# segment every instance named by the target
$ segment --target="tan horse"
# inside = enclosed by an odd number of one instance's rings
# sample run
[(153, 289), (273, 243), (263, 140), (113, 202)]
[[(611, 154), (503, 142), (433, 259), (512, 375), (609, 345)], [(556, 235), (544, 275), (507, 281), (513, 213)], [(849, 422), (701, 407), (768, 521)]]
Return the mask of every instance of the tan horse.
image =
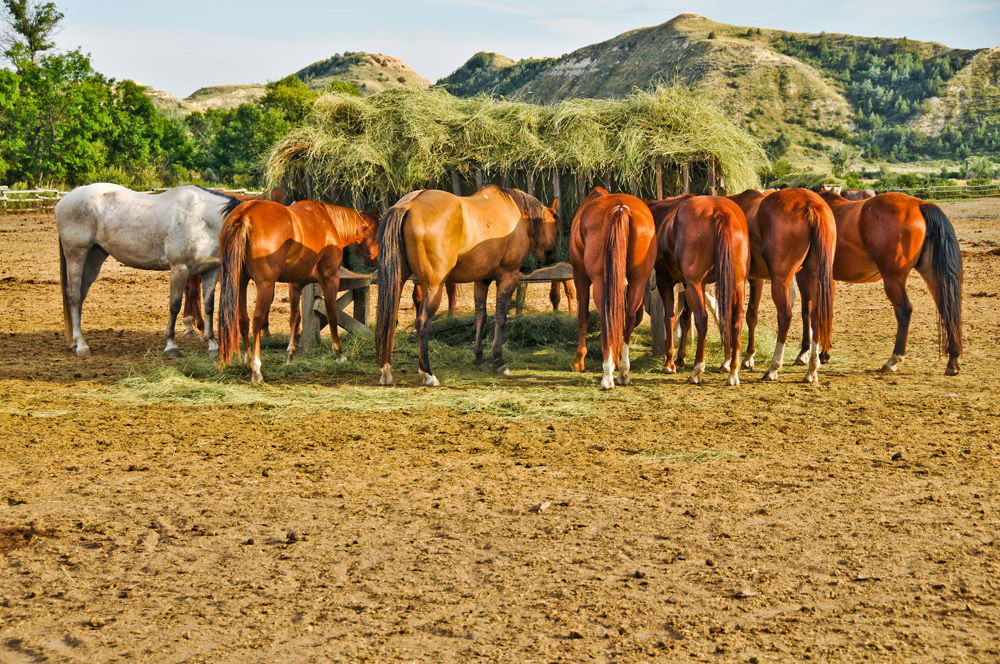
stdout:
[[(959, 371), (958, 359), (962, 352), (961, 292), (963, 273), (961, 253), (953, 226), (939, 207), (911, 196), (897, 193), (887, 193), (853, 203), (832, 192), (821, 192), (821, 196), (831, 207), (837, 223), (837, 245), (833, 270), (834, 280), (856, 283), (873, 282), (882, 279), (886, 294), (893, 306), (897, 322), (897, 332), (893, 354), (880, 370), (884, 373), (896, 371), (904, 357), (912, 308), (906, 292), (906, 281), (911, 270), (916, 269), (923, 278), (937, 305), (943, 348), (949, 357), (945, 375), (956, 375)], [(809, 314), (803, 307), (803, 348), (808, 342)]]
[(648, 281), (656, 258), (655, 226), (649, 208), (641, 199), (625, 194), (610, 194), (598, 186), (585, 200), (575, 215), (570, 233), (570, 259), (573, 266), (574, 282), (580, 298), (578, 309), (579, 334), (577, 351), (573, 369), (581, 372), (585, 370), (586, 336), (589, 323), (589, 305), (591, 286), (600, 317), (603, 361), (602, 389), (611, 389), (615, 387), (614, 370), (619, 369), (619, 384), (628, 386), (630, 367), (629, 346), (633, 329), (640, 323), (643, 315), (642, 306)]
[[(301, 201), (287, 207), (271, 201), (251, 201), (240, 204), (227, 218), (221, 230), (222, 279), (219, 321), (220, 339), (219, 368), (227, 366), (238, 347), (236, 315), (239, 309), (239, 325), (253, 382), (261, 383), (260, 337), (267, 320), (277, 282), (289, 283), (290, 333), (287, 361), (293, 360), (300, 318), (301, 287), (318, 281), (323, 291), (332, 339), (332, 346), (340, 361), (345, 361), (339, 338), (337, 300), (340, 270), (344, 249), (350, 245), (359, 244), (363, 255), (373, 262), (379, 253), (376, 241), (377, 216), (319, 202)], [(247, 308), (246, 289), (251, 278), (258, 289), (253, 324), (253, 344), (249, 340), (249, 319)]]
[(809, 362), (805, 382), (817, 382), (821, 351), (829, 354), (831, 340), (833, 309), (833, 287), (832, 272), (836, 242), (836, 225), (832, 212), (819, 195), (807, 189), (792, 188), (780, 190), (765, 196), (753, 189), (729, 198), (738, 204), (745, 213), (750, 234), (751, 261), (750, 268), (750, 291), (746, 317), (749, 335), (743, 369), (754, 369), (755, 333), (764, 280), (769, 279), (778, 318), (777, 339), (771, 365), (762, 380), (775, 380), (783, 364), (784, 349), (793, 313), (789, 293), (793, 278), (798, 282), (804, 308), (808, 307), (812, 324)]
[(695, 196), (690, 198), (680, 197), (655, 203), (650, 208), (656, 224), (657, 249), (656, 270), (657, 287), (664, 306), (667, 344), (664, 371), (674, 374), (674, 327), (677, 317), (674, 306), (674, 284), (684, 283), (687, 308), (693, 312), (698, 335), (695, 364), (688, 383), (700, 384), (705, 367), (704, 359), (708, 322), (704, 293), (706, 283), (715, 282), (721, 340), (729, 369), (727, 384), (739, 385), (739, 356), (745, 282), (749, 269), (749, 232), (743, 211), (733, 202), (723, 197)]
[(533, 197), (520, 191), (490, 185), (470, 196), (462, 197), (441, 190), (418, 190), (405, 196), (384, 215), (379, 243), (380, 258), (377, 273), (379, 283), (376, 340), (382, 385), (392, 385), (391, 361), (402, 284), (412, 273), (421, 289), (415, 324), (420, 346), (419, 373), (425, 386), (440, 386), (429, 365), (428, 345), (433, 316), (440, 304), (447, 282), (475, 284), (475, 367), (486, 368), (482, 347), (482, 332), (486, 317), (486, 298), (491, 281), (498, 283), (492, 370), (507, 375), (509, 371), (502, 356), (503, 330), (511, 296), (519, 283), (519, 270), (528, 252), (532, 250), (543, 263), (555, 247), (557, 223), (553, 212)]

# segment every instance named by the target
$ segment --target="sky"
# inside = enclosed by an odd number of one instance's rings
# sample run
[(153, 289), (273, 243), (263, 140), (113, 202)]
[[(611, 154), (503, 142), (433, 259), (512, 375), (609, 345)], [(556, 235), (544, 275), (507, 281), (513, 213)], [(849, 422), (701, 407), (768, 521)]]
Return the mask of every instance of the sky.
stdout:
[(95, 69), (116, 79), (131, 79), (183, 97), (207, 85), (258, 83), (279, 79), (317, 61), (345, 51), (377, 52), (396, 57), (433, 82), (450, 73), (478, 51), (495, 51), (513, 58), (558, 56), (629, 30), (663, 23), (680, 13), (693, 12), (724, 23), (801, 32), (841, 32), (865, 36), (904, 37), (967, 49), (1000, 46), (1000, 0), (840, 0), (832, 12), (830, 2), (737, 0), (703, 0), (699, 3), (649, 0), (507, 0), (503, 2), (476, 0), (179, 0), (151, 2), (144, 0), (53, 0), (66, 16), (55, 43), (61, 51), (79, 47), (91, 56)]

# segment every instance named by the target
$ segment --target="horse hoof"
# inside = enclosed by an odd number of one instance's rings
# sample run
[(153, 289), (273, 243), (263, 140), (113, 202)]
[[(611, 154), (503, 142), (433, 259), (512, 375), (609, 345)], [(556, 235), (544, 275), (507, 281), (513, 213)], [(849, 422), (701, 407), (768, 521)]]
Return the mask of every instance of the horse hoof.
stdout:
[(674, 366), (666, 365), (663, 368), (663, 373), (668, 374), (674, 374), (676, 373), (676, 369)]
[(755, 365), (753, 359), (748, 359), (743, 361), (741, 365), (741, 369), (746, 370), (753, 370)]
[(740, 386), (740, 380), (738, 376), (731, 376), (733, 375), (727, 377), (727, 386)]
[(183, 332), (183, 336), (188, 337), (193, 337), (197, 335), (196, 331), (192, 329), (193, 330), (186, 330)]
[(803, 381), (810, 384), (814, 383), (818, 383), (818, 376), (814, 374), (807, 373)]
[(89, 347), (85, 347), (76, 349), (76, 355), (80, 358), (89, 357), (91, 353)]
[(490, 367), (488, 363), (484, 360), (478, 360), (473, 363), (474, 369), (485, 371), (490, 371)]
[(169, 348), (164, 351), (164, 355), (169, 359), (176, 359), (181, 357), (181, 350), (175, 347), (173, 348)]
[(286, 366), (292, 364), (292, 363), (294, 359), (294, 353), (289, 353), (286, 355), (286, 359), (285, 364)]
[(440, 382), (436, 377), (431, 374), (424, 374), (424, 385), (430, 387), (436, 387), (440, 386)]
[(511, 375), (510, 371), (506, 364), (504, 364), (499, 367), (493, 369), (494, 373), (501, 374), (507, 376)]
[(219, 351), (218, 347), (214, 348), (209, 348), (207, 352), (209, 357), (216, 357), (219, 355)]
[(778, 376), (777, 371), (769, 370), (762, 376), (761, 381), (766, 382), (776, 381)]
[(803, 353), (798, 356), (794, 362), (794, 365), (803, 366), (808, 364), (808, 353)]
[(255, 375), (251, 377), (251, 379), (252, 383), (260, 385), (264, 383), (262, 376), (263, 375)]
[(572, 370), (576, 372), (581, 372), (581, 373), (585, 371), (585, 364), (582, 360), (578, 362), (572, 362)]
[(613, 379), (608, 381), (602, 380), (600, 385), (602, 390), (612, 390), (615, 386)]
[(616, 383), (621, 386), (627, 386), (631, 384), (630, 376), (626, 375), (625, 376), (621, 376), (616, 379)]
[(687, 382), (689, 384), (696, 385), (700, 385), (702, 384), (702, 380), (700, 376), (690, 376)]
[(893, 365), (886, 363), (879, 369), (879, 373), (884, 374), (888, 374), (893, 373), (897, 371), (897, 367)]
[(343, 363), (347, 362), (348, 357), (347, 359), (346, 355), (342, 354), (338, 354), (336, 361), (338, 363)]

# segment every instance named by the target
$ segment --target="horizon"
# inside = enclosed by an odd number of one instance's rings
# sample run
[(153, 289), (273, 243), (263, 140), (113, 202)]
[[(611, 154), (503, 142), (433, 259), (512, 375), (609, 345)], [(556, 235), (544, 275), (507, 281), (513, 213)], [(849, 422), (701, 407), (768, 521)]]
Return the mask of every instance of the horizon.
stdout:
[[(517, 0), (498, 6), (482, 0), (390, 0), (383, 14), (394, 18), (376, 26), (357, 5), (333, 7), (310, 0), (289, 0), (280, 15), (259, 0), (219, 0), (207, 6), (193, 0), (178, 0), (167, 13), (148, 3), (121, 4), (113, 1), (56, 0), (65, 17), (55, 41), (59, 52), (79, 48), (90, 55), (95, 69), (118, 80), (132, 80), (184, 99), (205, 86), (259, 84), (278, 79), (344, 51), (378, 53), (397, 58), (433, 83), (456, 70), (478, 51), (496, 52), (515, 59), (557, 57), (627, 32), (660, 25), (683, 13), (696, 13), (713, 21), (732, 25), (806, 33), (842, 33), (867, 37), (900, 38), (941, 43), (952, 49), (993, 48), (1000, 30), (1000, 0), (951, 2), (920, 0), (906, 3), (896, 0), (873, 7), (855, 0), (844, 3), (839, 13), (828, 13), (819, 3), (714, 1), (704, 3), (694, 12), (679, 2), (666, 2), (656, 9), (641, 0), (612, 3), (618, 9), (609, 13), (607, 3), (594, 0), (557, 0), (543, 4)], [(261, 16), (269, 19), (263, 32)]]

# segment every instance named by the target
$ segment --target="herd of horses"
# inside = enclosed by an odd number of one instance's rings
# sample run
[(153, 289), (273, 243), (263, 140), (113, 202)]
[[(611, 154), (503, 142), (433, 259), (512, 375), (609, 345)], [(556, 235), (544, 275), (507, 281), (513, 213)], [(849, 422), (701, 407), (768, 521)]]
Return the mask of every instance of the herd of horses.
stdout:
[[(187, 292), (184, 324), (200, 326), (210, 353), (218, 352), (220, 369), (229, 364), (242, 336), (245, 360), (254, 382), (262, 382), (260, 350), (276, 283), (289, 283), (291, 314), (287, 362), (293, 359), (300, 320), (299, 295), (303, 286), (317, 282), (324, 293), (334, 352), (343, 360), (337, 325), (339, 274), (345, 249), (351, 245), (376, 266), (378, 293), (375, 336), (380, 385), (393, 385), (392, 356), (403, 284), (413, 276), (421, 382), (429, 386), (440, 385), (430, 366), (428, 344), (433, 318), (446, 294), (452, 303), (455, 283), (475, 284), (475, 367), (509, 375), (503, 355), (503, 330), (522, 265), (530, 252), (542, 263), (552, 262), (562, 223), (557, 198), (550, 207), (523, 191), (491, 185), (463, 198), (441, 190), (417, 190), (406, 195), (382, 215), (307, 200), (287, 205), (257, 197), (251, 200), (195, 186), (182, 186), (153, 196), (100, 182), (75, 189), (58, 203), (55, 212), (60, 241), (60, 274), (67, 341), (80, 357), (90, 354), (80, 326), (82, 304), (109, 254), (129, 267), (170, 271), (170, 302), (165, 354), (176, 357), (175, 325)], [(894, 372), (904, 358), (912, 308), (905, 285), (913, 268), (923, 277), (936, 303), (948, 375), (958, 374), (962, 347), (961, 314), (962, 261), (954, 229), (938, 206), (900, 193), (862, 194), (852, 201), (834, 192), (802, 189), (750, 190), (729, 197), (684, 195), (651, 202), (597, 187), (579, 204), (568, 235), (580, 331), (573, 370), (584, 372), (591, 293), (600, 317), (603, 389), (629, 384), (631, 334), (641, 321), (648, 282), (653, 277), (665, 311), (666, 373), (685, 366), (687, 336), (693, 319), (698, 339), (689, 383), (703, 382), (708, 315), (706, 286), (713, 283), (727, 384), (739, 385), (739, 369), (754, 369), (755, 330), (764, 282), (769, 281), (778, 319), (777, 342), (765, 380), (777, 379), (793, 316), (792, 281), (800, 292), (803, 336), (797, 363), (808, 364), (805, 380), (814, 383), (831, 350), (835, 282), (882, 282), (897, 319), (896, 345), (881, 371)], [(482, 345), (488, 289), (496, 282), (495, 334), (490, 360), (485, 359)], [(247, 303), (247, 286), (252, 279), (258, 289), (252, 325)], [(213, 326), (215, 289), (221, 275), (217, 343)], [(750, 336), (744, 357), (739, 356), (744, 312)], [(683, 307), (675, 307), (674, 296), (683, 287)], [(675, 327), (681, 331), (679, 347), (674, 348)], [(560, 295), (553, 284), (553, 306)]]

